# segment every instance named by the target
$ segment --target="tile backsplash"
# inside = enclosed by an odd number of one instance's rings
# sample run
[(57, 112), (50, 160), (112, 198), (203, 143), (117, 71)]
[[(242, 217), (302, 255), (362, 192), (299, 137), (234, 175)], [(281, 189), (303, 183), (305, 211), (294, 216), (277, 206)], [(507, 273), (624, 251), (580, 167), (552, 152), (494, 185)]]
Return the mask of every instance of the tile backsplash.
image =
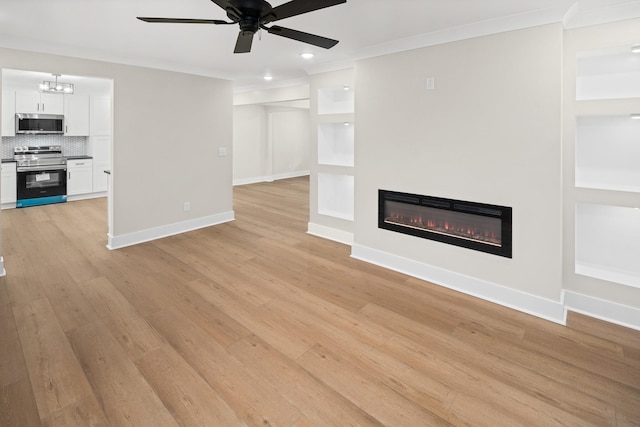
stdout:
[(69, 136), (53, 134), (49, 135), (34, 135), (26, 134), (24, 135), (17, 135), (13, 137), (2, 137), (2, 159), (13, 159), (15, 146), (36, 146), (61, 145), (64, 156), (82, 156), (87, 154), (87, 148), (88, 137), (82, 136)]

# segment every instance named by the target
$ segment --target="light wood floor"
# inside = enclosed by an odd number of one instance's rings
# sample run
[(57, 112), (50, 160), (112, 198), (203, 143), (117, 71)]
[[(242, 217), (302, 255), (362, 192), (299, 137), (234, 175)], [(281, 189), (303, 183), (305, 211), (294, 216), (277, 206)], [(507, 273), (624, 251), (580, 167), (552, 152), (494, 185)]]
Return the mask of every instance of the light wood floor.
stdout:
[(0, 426), (148, 426), (183, 425), (218, 426), (474, 425), (499, 426), (636, 426), (640, 425), (640, 333), (571, 313), (567, 328), (349, 258), (349, 247), (305, 234), (308, 218), (308, 179), (298, 178), (271, 183), (245, 186), (234, 189), (237, 221), (115, 251), (106, 250), (106, 204), (100, 199), (2, 212), (2, 245), (8, 275), (0, 280)]

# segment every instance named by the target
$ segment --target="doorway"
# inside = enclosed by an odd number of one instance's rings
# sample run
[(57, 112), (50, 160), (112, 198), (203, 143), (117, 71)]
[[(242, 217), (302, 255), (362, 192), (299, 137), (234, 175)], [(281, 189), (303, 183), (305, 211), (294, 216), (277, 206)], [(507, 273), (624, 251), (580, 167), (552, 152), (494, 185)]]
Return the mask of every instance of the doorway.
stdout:
[[(110, 176), (104, 172), (111, 172), (113, 139), (112, 135), (113, 99), (113, 80), (104, 78), (73, 75), (60, 75), (47, 72), (10, 69), (2, 69), (2, 154), (3, 164), (9, 164), (13, 157), (16, 146), (61, 146), (63, 156), (67, 158), (67, 180), (74, 183), (67, 188), (67, 200), (71, 202), (84, 199), (107, 197), (107, 207), (106, 211), (107, 235), (112, 231), (112, 216)], [(64, 115), (64, 134), (19, 134), (15, 132), (15, 123), (14, 118), (16, 113), (36, 113), (45, 108), (44, 112)], [(2, 209), (15, 208), (15, 203), (12, 193), (11, 167), (3, 168)], [(43, 88), (47, 82), (63, 83), (72, 89), (64, 93), (48, 93)]]

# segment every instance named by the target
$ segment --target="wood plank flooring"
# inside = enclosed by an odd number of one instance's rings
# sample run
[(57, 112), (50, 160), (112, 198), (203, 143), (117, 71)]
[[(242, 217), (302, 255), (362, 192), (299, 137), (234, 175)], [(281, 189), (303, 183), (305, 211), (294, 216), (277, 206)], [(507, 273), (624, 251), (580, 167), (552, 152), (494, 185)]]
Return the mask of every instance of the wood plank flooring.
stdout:
[(564, 327), (350, 258), (347, 246), (306, 234), (308, 215), (308, 177), (234, 188), (236, 221), (114, 251), (106, 250), (106, 199), (2, 211), (2, 248), (8, 275), (0, 279), (0, 426), (326, 426), (421, 426), (444, 425), (502, 426), (640, 426), (640, 333), (571, 312)]

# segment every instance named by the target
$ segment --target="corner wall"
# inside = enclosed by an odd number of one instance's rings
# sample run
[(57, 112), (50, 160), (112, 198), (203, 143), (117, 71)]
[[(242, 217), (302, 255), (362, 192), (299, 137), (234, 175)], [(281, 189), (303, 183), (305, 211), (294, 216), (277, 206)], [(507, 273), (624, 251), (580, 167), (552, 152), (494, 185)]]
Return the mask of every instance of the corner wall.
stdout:
[[(562, 55), (563, 30), (559, 23), (434, 46), (360, 61), (354, 70), (357, 87), (355, 114), (357, 124), (356, 145), (355, 213), (353, 256), (408, 273), (558, 322), (564, 322), (562, 299), (562, 172), (561, 149)], [(378, 229), (377, 225), (378, 189), (383, 189), (509, 206), (513, 207), (513, 258), (509, 259)], [(427, 77), (435, 77), (435, 90), (426, 90)]]
[[(233, 219), (232, 202), (232, 177), (231, 156), (219, 157), (217, 148), (225, 147), (231, 152), (232, 138), (232, 113), (233, 97), (231, 81), (139, 67), (39, 53), (0, 48), (0, 68), (8, 68), (113, 79), (113, 153), (112, 157), (113, 223), (110, 247), (119, 247)], [(185, 211), (184, 202), (190, 202), (190, 210)]]

